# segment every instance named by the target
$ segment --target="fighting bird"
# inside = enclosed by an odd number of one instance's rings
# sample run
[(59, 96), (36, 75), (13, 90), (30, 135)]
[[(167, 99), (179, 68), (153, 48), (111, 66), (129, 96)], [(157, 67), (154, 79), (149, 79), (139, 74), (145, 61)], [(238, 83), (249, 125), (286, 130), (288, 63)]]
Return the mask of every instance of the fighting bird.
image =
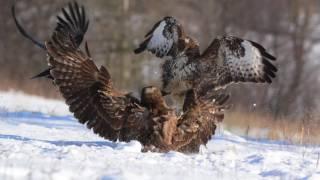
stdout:
[[(71, 36), (71, 38), (74, 42), (78, 48), (81, 44), (83, 40), (84, 36), (88, 29), (89, 24), (89, 20), (87, 19), (86, 14), (84, 7), (85, 6), (79, 6), (79, 5), (76, 1), (72, 3), (69, 3), (67, 8), (62, 8), (61, 13), (62, 11), (62, 15), (58, 15), (57, 18), (57, 26), (55, 27), (55, 31), (65, 34), (65, 37), (70, 36)], [(46, 46), (41, 42), (28, 33), (26, 31), (18, 21), (16, 16), (15, 9), (15, 5), (13, 5), (11, 10), (14, 21), (19, 31), (24, 37), (28, 39), (40, 48), (46, 51)], [(50, 74), (50, 69), (48, 68), (36, 75), (31, 78), (36, 78), (45, 77), (51, 79), (53, 78)], [(53, 58), (49, 56), (48, 58)]]
[[(83, 38), (83, 30), (81, 36), (77, 36), (76, 24), (87, 24), (86, 21), (79, 20), (79, 16), (75, 16), (79, 23), (70, 19), (74, 14), (78, 14), (76, 10), (71, 10), (80, 6), (74, 4), (69, 6), (70, 16), (63, 10), (66, 20), (58, 17), (58, 26), (52, 34), (50, 39), (44, 44), (42, 49), (45, 49), (48, 55), (48, 73), (54, 84), (60, 91), (71, 111), (80, 123), (84, 124), (95, 133), (106, 139), (113, 141), (119, 140), (127, 142), (133, 140), (139, 141), (143, 146), (142, 151), (166, 152), (173, 150), (188, 153), (198, 152), (200, 145), (205, 145), (215, 132), (216, 124), (223, 119), (224, 104), (229, 97), (228, 95), (222, 94), (214, 96), (215, 103), (209, 103), (197, 97), (194, 91), (187, 92), (182, 116), (177, 116), (175, 111), (166, 104), (161, 91), (157, 87), (149, 86), (142, 89), (140, 99), (132, 96), (131, 93), (125, 93), (114, 88), (109, 71), (102, 65), (99, 69), (95, 64), (86, 43), (84, 52), (79, 46)], [(18, 22), (17, 25), (23, 35), (29, 37), (34, 43), (38, 42), (23, 32), (21, 27)], [(85, 12), (83, 8), (78, 12)], [(80, 13), (84, 17), (84, 13)]]
[(271, 62), (277, 59), (267, 52), (263, 46), (253, 41), (247, 40), (232, 36), (223, 36), (215, 38), (204, 52), (200, 52), (199, 46), (198, 42), (186, 34), (181, 24), (174, 17), (165, 17), (156, 23), (150, 31), (145, 35), (145, 39), (140, 44), (138, 48), (133, 51), (137, 54), (147, 51), (164, 60), (162, 67), (162, 90), (167, 94), (171, 94), (177, 106), (181, 107), (186, 93), (192, 88), (199, 96), (203, 96), (225, 87), (233, 83), (242, 82), (267, 83), (271, 83), (272, 79), (276, 77), (277, 68)]
[(93, 132), (109, 140), (114, 141), (118, 140), (127, 142), (131, 140), (137, 140), (142, 143), (144, 151), (166, 152), (172, 150), (189, 153), (198, 152), (201, 144), (205, 145), (214, 133), (217, 123), (223, 119), (223, 105), (228, 98), (228, 95), (220, 95), (214, 98), (216, 99), (215, 104), (207, 103), (197, 98), (193, 91), (187, 94), (187, 98), (184, 107), (184, 114), (178, 117), (175, 111), (168, 106), (162, 96), (160, 89), (151, 86), (143, 88), (141, 94), (141, 100), (131, 96), (130, 93), (124, 93), (118, 90), (113, 87), (111, 77), (107, 69), (103, 65), (99, 68), (95, 65), (88, 51), (86, 53), (77, 48), (71, 39), (66, 42), (66, 37), (58, 32), (55, 32), (50, 40), (46, 44), (47, 53), (52, 57), (48, 59), (49, 63), (50, 73), (53, 78), (54, 84), (56, 85), (69, 106), (71, 111), (80, 123), (86, 124), (88, 128), (93, 129)]

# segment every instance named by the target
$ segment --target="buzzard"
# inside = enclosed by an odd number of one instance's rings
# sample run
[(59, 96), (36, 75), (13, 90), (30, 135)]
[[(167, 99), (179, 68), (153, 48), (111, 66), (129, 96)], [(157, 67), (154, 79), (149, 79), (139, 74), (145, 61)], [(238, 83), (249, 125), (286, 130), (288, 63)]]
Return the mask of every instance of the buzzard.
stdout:
[(22, 34), (30, 39), (39, 46), (46, 50), (48, 57), (48, 77), (52, 78), (54, 84), (59, 90), (69, 106), (69, 109), (79, 121), (80, 123), (84, 124), (95, 133), (106, 139), (113, 141), (119, 140), (127, 142), (133, 140), (139, 141), (143, 146), (142, 151), (147, 151), (166, 152), (172, 150), (188, 153), (198, 152), (200, 145), (205, 145), (214, 133), (217, 123), (223, 119), (223, 114), (224, 104), (229, 97), (225, 94), (215, 95), (210, 98), (215, 99), (214, 103), (206, 101), (198, 97), (193, 90), (187, 91), (185, 103), (183, 107), (183, 115), (177, 116), (175, 111), (168, 106), (162, 96), (160, 89), (152, 86), (146, 87), (142, 89), (140, 99), (134, 97), (129, 93), (122, 92), (114, 88), (111, 76), (106, 68), (102, 66), (98, 68), (91, 57), (87, 43), (84, 52), (79, 46), (83, 38), (84, 30), (79, 37), (78, 27), (87, 27), (84, 9), (77, 11), (80, 7), (76, 4), (69, 4), (69, 14), (63, 9), (64, 18), (58, 18), (58, 25), (48, 41), (44, 44), (39, 43), (29, 36), (17, 22), (16, 23)]
[(174, 17), (165, 17), (153, 26), (153, 27), (145, 36), (144, 40), (134, 52), (138, 54), (148, 50), (157, 57), (166, 59), (162, 66), (162, 91), (172, 94), (175, 101), (181, 105), (182, 99), (188, 90), (194, 89), (200, 97), (217, 90), (223, 88), (232, 83), (242, 82), (271, 83), (273, 78), (276, 76), (277, 68), (271, 62), (277, 59), (268, 53), (264, 47), (257, 43), (249, 40), (246, 40), (232, 36), (223, 36), (215, 38), (209, 46), (204, 52), (200, 53), (199, 44), (184, 32), (182, 25)]

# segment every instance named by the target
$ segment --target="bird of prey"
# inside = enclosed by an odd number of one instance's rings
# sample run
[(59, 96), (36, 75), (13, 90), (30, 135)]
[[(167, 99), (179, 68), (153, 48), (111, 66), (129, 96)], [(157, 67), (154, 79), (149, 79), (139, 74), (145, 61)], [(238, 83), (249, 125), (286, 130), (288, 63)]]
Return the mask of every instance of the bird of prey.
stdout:
[[(56, 28), (51, 37), (43, 46), (48, 55), (48, 76), (52, 78), (55, 86), (57, 87), (69, 106), (69, 109), (79, 121), (80, 123), (84, 124), (95, 133), (106, 139), (113, 141), (119, 140), (127, 142), (133, 140), (138, 140), (143, 146), (142, 151), (147, 151), (166, 152), (172, 150), (188, 153), (198, 152), (200, 145), (205, 145), (208, 141), (215, 131), (216, 124), (223, 119), (223, 112), (224, 104), (229, 96), (224, 94), (215, 96), (215, 103), (208, 103), (196, 97), (195, 93), (191, 91), (187, 93), (182, 116), (177, 116), (175, 111), (168, 106), (162, 96), (160, 89), (151, 86), (143, 88), (140, 99), (134, 97), (129, 93), (122, 92), (114, 88), (111, 76), (106, 68), (102, 65), (99, 69), (95, 64), (90, 54), (87, 44), (83, 52), (79, 46), (83, 37), (76, 39), (78, 31), (70, 30), (76, 27), (74, 20), (69, 20), (73, 13), (71, 9), (79, 5), (69, 5), (71, 16), (65, 15), (66, 21), (59, 18), (59, 23), (64, 23)], [(24, 36), (31, 38), (24, 31)], [(18, 25), (20, 32), (22, 28)]]
[(214, 133), (217, 122), (223, 119), (223, 105), (228, 98), (228, 95), (217, 95), (215, 104), (207, 103), (197, 98), (193, 92), (187, 93), (186, 103), (184, 105), (184, 114), (178, 118), (175, 111), (168, 106), (162, 96), (160, 89), (151, 86), (143, 88), (141, 95), (141, 100), (133, 97), (128, 93), (121, 92), (113, 87), (110, 75), (107, 69), (103, 66), (97, 68), (88, 51), (86, 53), (80, 50), (70, 39), (66, 41), (65, 36), (56, 31), (50, 40), (46, 44), (46, 49), (50, 57), (48, 60), (51, 75), (55, 84), (59, 90), (77, 119), (98, 134), (106, 139), (114, 141), (118, 140), (123, 141), (137, 140), (141, 142), (143, 146), (143, 151), (147, 151), (166, 152), (172, 150), (188, 153), (198, 152), (200, 145), (205, 145)]
[(223, 88), (232, 83), (242, 82), (271, 83), (273, 78), (276, 76), (277, 69), (272, 63), (276, 58), (268, 53), (264, 47), (257, 43), (249, 40), (246, 40), (232, 36), (223, 36), (215, 38), (204, 52), (200, 53), (199, 44), (192, 38), (186, 34), (181, 24), (174, 17), (165, 17), (153, 26), (153, 27), (145, 36), (144, 40), (134, 52), (138, 54), (148, 50), (157, 57), (165, 59), (162, 68), (162, 90), (167, 93), (171, 94), (178, 105), (181, 106), (186, 92), (191, 89), (195, 90), (200, 97), (219, 89)]
[[(71, 36), (72, 41), (73, 40), (77, 47), (81, 45), (82, 42), (89, 25), (89, 20), (87, 19), (85, 10), (83, 6), (79, 6), (79, 5), (76, 1), (72, 3), (69, 3), (67, 8), (62, 8), (62, 15), (58, 15), (57, 18), (57, 26), (55, 27), (55, 31), (59, 32), (65, 35), (65, 37), (70, 36)], [(37, 40), (28, 33), (26, 31), (18, 21), (16, 17), (15, 9), (15, 5), (13, 5), (11, 11), (12, 9), (12, 15), (15, 23), (20, 33), (26, 38), (32, 41), (35, 45), (44, 50), (46, 50), (46, 46), (41, 42)], [(51, 75), (50, 74), (50, 69), (45, 69), (45, 70), (34, 76), (33, 78), (48, 77), (46, 78), (52, 79)], [(52, 57), (47, 57), (50, 58)]]

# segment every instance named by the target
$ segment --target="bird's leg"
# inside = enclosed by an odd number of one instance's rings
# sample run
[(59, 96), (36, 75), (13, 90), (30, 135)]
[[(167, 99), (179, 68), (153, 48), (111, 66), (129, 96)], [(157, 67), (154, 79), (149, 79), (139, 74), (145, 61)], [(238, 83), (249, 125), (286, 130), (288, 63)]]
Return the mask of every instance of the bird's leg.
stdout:
[(176, 131), (177, 125), (177, 118), (174, 112), (167, 112), (169, 113), (158, 118), (154, 118), (155, 125), (153, 126), (154, 132), (155, 138), (156, 136), (157, 141), (159, 141), (159, 144), (168, 145), (172, 144), (172, 140), (173, 136)]
[(173, 134), (175, 133), (177, 125), (177, 118), (174, 113), (175, 112), (169, 112), (171, 113), (165, 116), (166, 120), (163, 124), (162, 131), (162, 135), (164, 143), (168, 145), (172, 144), (172, 142)]

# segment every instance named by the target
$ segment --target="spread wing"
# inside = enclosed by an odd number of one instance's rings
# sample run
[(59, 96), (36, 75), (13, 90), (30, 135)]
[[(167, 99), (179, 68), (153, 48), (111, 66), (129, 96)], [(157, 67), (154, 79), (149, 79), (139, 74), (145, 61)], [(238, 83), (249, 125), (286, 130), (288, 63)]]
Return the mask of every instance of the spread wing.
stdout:
[(138, 48), (134, 50), (134, 54), (138, 54), (146, 50), (149, 51), (156, 56), (161, 58), (165, 56), (175, 56), (178, 51), (178, 42), (183, 32), (181, 26), (177, 24), (176, 20), (171, 17), (165, 17), (164, 19), (156, 23), (153, 27), (145, 36), (144, 42), (140, 43), (140, 44)]
[[(69, 3), (67, 8), (62, 8), (62, 15), (57, 17), (58, 22), (56, 27), (54, 33), (59, 33), (61, 37), (65, 44), (70, 43), (79, 47), (83, 40), (85, 34), (88, 28), (89, 22), (86, 16), (85, 10), (83, 6), (79, 6), (77, 2)], [(28, 33), (25, 30), (22, 26), (18, 21), (16, 17), (15, 11), (15, 7), (13, 4), (12, 9), (12, 14), (16, 25), (20, 33), (25, 37), (33, 42), (34, 44), (43, 49), (46, 50), (46, 46), (41, 42), (37, 40), (32, 36)], [(50, 74), (50, 68), (49, 68), (34, 76), (33, 78), (46, 77), (52, 79), (52, 77)]]
[[(64, 35), (67, 38), (71, 37), (73, 42), (78, 46), (80, 45), (87, 30), (88, 29), (89, 21), (86, 16), (85, 10), (83, 6), (80, 7), (77, 2), (73, 2), (75, 3), (70, 3), (68, 4), (68, 8), (62, 8), (62, 16), (57, 16), (57, 20), (58, 20), (56, 28), (55, 27), (55, 32), (59, 32), (59, 33)], [(14, 4), (11, 9), (13, 18), (16, 25), (20, 33), (26, 38), (32, 41), (34, 44), (43, 49), (46, 49), (46, 46), (41, 42), (40, 42), (26, 31), (18, 21), (16, 16), (15, 9), (15, 4)]]
[(82, 123), (86, 123), (87, 127), (91, 129), (96, 133), (105, 138), (114, 141), (118, 139), (124, 141), (128, 141), (134, 139), (139, 139), (145, 126), (144, 127), (143, 116), (144, 108), (140, 107), (133, 99), (113, 89), (112, 82), (109, 74), (106, 68), (102, 66), (99, 70), (97, 67), (89, 56), (71, 44), (64, 44), (65, 40), (63, 35), (56, 32), (46, 46), (49, 55), (53, 57), (49, 59), (50, 72), (54, 80), (54, 82), (59, 89), (74, 116)]
[(229, 36), (224, 36), (214, 40), (201, 56), (201, 63), (202, 79), (206, 79), (201, 83), (208, 88), (219, 88), (229, 84), (233, 82), (257, 82), (265, 83), (263, 82), (271, 83), (273, 77), (274, 79), (276, 75), (277, 69), (271, 62), (276, 60), (276, 58), (268, 53), (264, 47), (257, 43), (252, 41), (240, 39), (240, 38)]
[(83, 40), (84, 36), (88, 29), (89, 24), (89, 20), (87, 19), (85, 10), (83, 6), (79, 6), (77, 2), (72, 2), (74, 3), (69, 3), (67, 8), (62, 8), (62, 15), (56, 17), (58, 21), (55, 30), (55, 32), (57, 32), (61, 35), (63, 35), (65, 40), (69, 40), (71, 37), (71, 39), (77, 47), (80, 45)]

